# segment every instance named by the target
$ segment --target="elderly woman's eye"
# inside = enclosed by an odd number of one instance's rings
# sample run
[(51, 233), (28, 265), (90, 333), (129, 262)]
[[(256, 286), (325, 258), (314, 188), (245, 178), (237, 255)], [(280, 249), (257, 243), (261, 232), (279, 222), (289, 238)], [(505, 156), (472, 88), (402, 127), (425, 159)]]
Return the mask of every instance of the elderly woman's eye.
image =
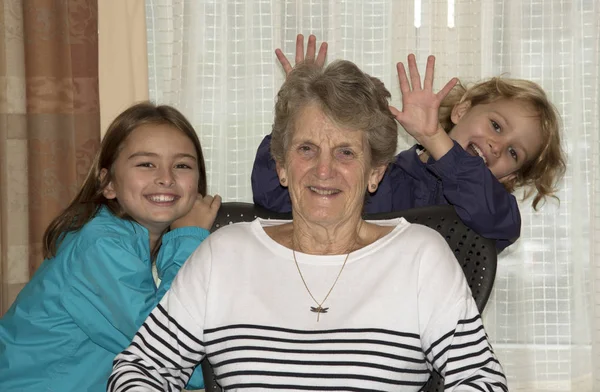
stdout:
[(309, 144), (305, 144), (298, 146), (296, 150), (298, 155), (303, 157), (306, 158), (311, 158), (315, 156), (316, 152), (316, 148), (313, 146)]
[(307, 145), (300, 145), (298, 148), (298, 152), (303, 153), (308, 153), (312, 151), (312, 150), (311, 146)]
[(355, 157), (355, 155), (353, 151), (349, 149), (341, 149), (339, 150), (338, 150), (337, 154), (340, 159), (346, 159), (344, 160), (350, 159)]

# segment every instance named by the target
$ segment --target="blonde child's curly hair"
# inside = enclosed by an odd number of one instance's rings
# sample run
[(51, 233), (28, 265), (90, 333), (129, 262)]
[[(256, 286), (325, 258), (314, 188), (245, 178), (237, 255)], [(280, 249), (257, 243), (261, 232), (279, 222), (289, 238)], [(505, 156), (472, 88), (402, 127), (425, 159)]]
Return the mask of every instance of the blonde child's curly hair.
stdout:
[(473, 85), (467, 88), (459, 82), (441, 104), (439, 114), (439, 121), (447, 133), (452, 129), (454, 125), (451, 119), (451, 114), (455, 105), (465, 102), (469, 102), (471, 107), (481, 104), (488, 104), (503, 99), (520, 101), (532, 108), (539, 116), (544, 143), (538, 155), (525, 164), (516, 174), (515, 178), (503, 184), (510, 193), (523, 186), (525, 188), (524, 199), (533, 196), (532, 207), (537, 210), (539, 203), (549, 197), (556, 197), (557, 183), (565, 172), (566, 161), (560, 140), (560, 131), (561, 125), (560, 116), (555, 106), (551, 103), (543, 89), (535, 83), (527, 80), (496, 77)]

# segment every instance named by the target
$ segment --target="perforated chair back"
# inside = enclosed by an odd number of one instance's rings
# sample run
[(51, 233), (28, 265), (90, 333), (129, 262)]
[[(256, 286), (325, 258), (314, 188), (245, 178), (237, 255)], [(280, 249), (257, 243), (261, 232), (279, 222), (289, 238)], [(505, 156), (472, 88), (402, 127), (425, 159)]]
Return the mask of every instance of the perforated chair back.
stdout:
[[(437, 231), (443, 236), (454, 253), (463, 270), (478, 308), (482, 312), (488, 300), (492, 290), (496, 272), (497, 255), (494, 241), (482, 237), (464, 225), (451, 205), (444, 206), (431, 206), (387, 213), (364, 215), (365, 220), (379, 220), (403, 217), (409, 222), (425, 225)], [(250, 222), (257, 218), (270, 219), (292, 219), (291, 213), (276, 213), (250, 203), (234, 202), (227, 202), (222, 204), (211, 230), (213, 232), (221, 227), (238, 222)], [(201, 363), (205, 380), (205, 391), (210, 392), (221, 392), (209, 363), (206, 359)], [(443, 383), (439, 375), (433, 374), (423, 391), (428, 392), (443, 391)]]

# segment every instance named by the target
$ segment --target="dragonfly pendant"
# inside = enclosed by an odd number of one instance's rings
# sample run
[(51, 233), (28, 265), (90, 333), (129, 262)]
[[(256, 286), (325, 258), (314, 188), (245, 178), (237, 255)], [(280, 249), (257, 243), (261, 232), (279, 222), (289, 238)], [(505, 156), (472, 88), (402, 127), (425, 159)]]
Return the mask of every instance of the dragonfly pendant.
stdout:
[(319, 320), (321, 312), (322, 313), (327, 313), (329, 308), (323, 308), (323, 307), (319, 305), (318, 307), (312, 307), (311, 305), (310, 310), (312, 312), (317, 313), (317, 323)]

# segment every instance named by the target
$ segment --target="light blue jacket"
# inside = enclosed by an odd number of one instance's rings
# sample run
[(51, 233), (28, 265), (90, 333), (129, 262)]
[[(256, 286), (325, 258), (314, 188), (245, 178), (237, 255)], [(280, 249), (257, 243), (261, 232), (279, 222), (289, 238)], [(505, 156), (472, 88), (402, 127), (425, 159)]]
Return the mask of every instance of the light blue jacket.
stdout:
[[(128, 346), (139, 328), (167, 290), (179, 269), (188, 257), (209, 234), (207, 230), (196, 227), (187, 227), (173, 230), (164, 235), (156, 264), (161, 283), (157, 289), (153, 278), (148, 231), (136, 222), (120, 219), (103, 207), (93, 219), (77, 232), (66, 235), (58, 250), (56, 257), (44, 261), (31, 280), (20, 293), (12, 306), (0, 321), (0, 391), (55, 391), (59, 392), (82, 391), (105, 391), (114, 357)], [(190, 388), (203, 388), (201, 370), (199, 367), (190, 381)]]

